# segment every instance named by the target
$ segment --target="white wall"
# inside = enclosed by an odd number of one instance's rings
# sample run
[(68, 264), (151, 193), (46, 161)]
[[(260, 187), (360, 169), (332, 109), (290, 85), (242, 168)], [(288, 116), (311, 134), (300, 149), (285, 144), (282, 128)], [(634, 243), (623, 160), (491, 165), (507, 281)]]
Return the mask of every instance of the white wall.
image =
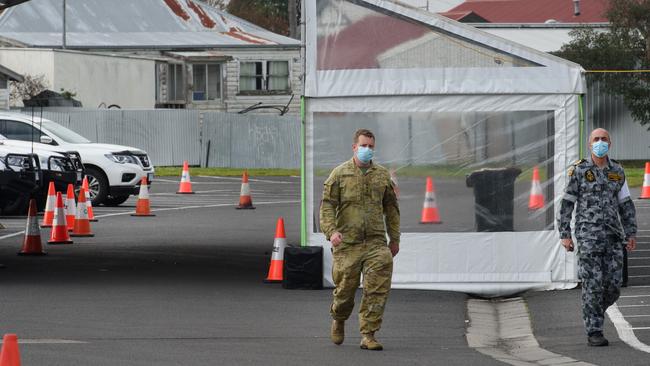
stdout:
[(44, 74), (50, 90), (60, 92), (60, 88), (76, 93), (75, 99), (80, 100), (85, 108), (97, 108), (102, 102), (107, 105), (116, 104), (124, 108), (154, 108), (155, 102), (155, 62), (151, 60), (105, 55), (90, 54), (72, 51), (41, 49), (9, 48), (1, 48), (0, 53), (0, 63), (20, 74), (38, 75)]

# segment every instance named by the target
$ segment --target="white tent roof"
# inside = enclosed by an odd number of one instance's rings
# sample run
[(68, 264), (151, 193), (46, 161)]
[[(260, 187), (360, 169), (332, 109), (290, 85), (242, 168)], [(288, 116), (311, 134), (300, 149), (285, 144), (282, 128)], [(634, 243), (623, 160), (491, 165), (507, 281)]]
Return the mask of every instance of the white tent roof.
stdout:
[[(343, 68), (317, 70), (317, 64), (332, 51), (318, 45), (317, 29), (307, 30), (307, 72), (310, 77), (306, 85), (306, 95), (311, 97), (357, 95), (375, 95), (398, 94), (406, 95), (437, 94), (479, 94), (512, 93), (533, 94), (538, 93), (551, 94), (558, 93), (579, 94), (585, 91), (582, 76), (583, 69), (579, 65), (491, 34), (427, 11), (407, 7), (385, 0), (359, 0), (348, 3), (351, 7), (368, 9), (368, 13), (402, 19), (402, 24), (430, 29), (431, 33), (425, 33), (422, 37), (435, 35), (447, 37), (450, 41), (474, 45), (478, 52), (488, 50), (497, 58), (504, 54), (535, 66), (528, 67), (477, 67), (473, 65), (453, 67), (385, 68), (357, 69), (353, 72)], [(331, 38), (338, 38), (334, 43), (345, 42), (346, 33), (356, 33), (363, 25), (344, 13), (353, 13), (347, 8), (341, 8), (338, 19), (333, 15), (327, 17), (327, 21), (336, 23), (327, 25), (327, 30), (332, 32)], [(307, 2), (307, 17), (319, 22), (315, 5)], [(386, 27), (383, 31), (387, 33), (383, 39), (399, 38), (399, 29)], [(405, 34), (401, 42), (396, 41), (395, 47), (406, 47), (416, 39)], [(404, 28), (403, 34), (410, 31)]]

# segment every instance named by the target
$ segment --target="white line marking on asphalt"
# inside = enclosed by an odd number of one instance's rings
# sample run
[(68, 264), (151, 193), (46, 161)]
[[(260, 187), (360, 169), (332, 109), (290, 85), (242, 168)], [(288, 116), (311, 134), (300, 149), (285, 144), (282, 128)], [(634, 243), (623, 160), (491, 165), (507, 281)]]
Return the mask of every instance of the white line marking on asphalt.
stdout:
[(646, 297), (650, 297), (650, 293), (649, 295), (632, 295), (620, 296), (620, 298), (629, 298)]
[(650, 268), (650, 265), (641, 265), (639, 266), (628, 266), (628, 268)]
[(650, 330), (650, 327), (632, 327), (634, 328), (630, 328), (633, 330)]
[(645, 304), (641, 305), (621, 305), (617, 306), (620, 308), (624, 308), (641, 307), (650, 307), (650, 304)]
[(632, 276), (627, 276), (630, 278), (649, 278), (650, 276), (650, 275), (636, 275)]
[(650, 259), (650, 257), (628, 257), (629, 260), (643, 260)]
[(650, 285), (636, 285), (634, 286), (630, 286), (627, 288), (650, 288)]
[[(221, 204), (201, 205), (189, 206), (177, 207), (165, 208), (151, 209), (152, 212), (156, 212), (178, 210), (184, 210), (198, 208), (203, 208), (224, 207), (229, 206), (236, 207), (236, 205), (232, 203), (223, 203)], [(111, 214), (94, 215), (97, 219), (107, 217), (129, 215), (136, 211), (125, 211), (124, 212), (110, 213)], [(299, 203), (301, 200), (287, 200), (283, 201), (261, 202), (255, 202), (255, 205), (282, 204), (283, 203)], [(0, 236), (0, 240), (24, 234), (25, 230), (18, 232), (2, 236)]]
[(71, 340), (61, 339), (19, 339), (18, 342), (20, 344), (85, 344), (89, 342)]
[(614, 324), (617, 330), (620, 339), (633, 348), (650, 354), (650, 346), (647, 345), (638, 340), (631, 326), (625, 319), (621, 313), (617, 304), (614, 304), (607, 309), (607, 313)]
[(646, 317), (650, 317), (650, 315), (625, 315), (625, 318), (637, 318)]
[[(251, 179), (249, 175), (249, 182), (259, 182), (275, 184), (294, 184), (298, 182), (277, 181), (260, 179), (252, 178)], [(202, 178), (221, 179), (234, 180), (241, 181), (241, 177), (230, 177), (210, 176), (198, 176)]]

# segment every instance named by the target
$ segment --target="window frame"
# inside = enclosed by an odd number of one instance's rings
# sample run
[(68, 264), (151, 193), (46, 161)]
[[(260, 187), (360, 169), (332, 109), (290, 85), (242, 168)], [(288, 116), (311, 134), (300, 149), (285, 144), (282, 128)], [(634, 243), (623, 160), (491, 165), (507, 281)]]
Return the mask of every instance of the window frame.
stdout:
[[(252, 59), (248, 60), (239, 60), (238, 91), (238, 95), (290, 95), (292, 92), (291, 82), (292, 78), (291, 64), (291, 60), (287, 59)], [(246, 64), (249, 63), (262, 63), (262, 88), (253, 90), (241, 90), (241, 76), (242, 64)], [(287, 89), (268, 90), (269, 69), (269, 62), (287, 62)]]
[[(192, 69), (192, 82), (191, 103), (222, 103), (224, 98), (223, 94), (224, 86), (223, 74), (224, 66), (223, 68), (224, 63), (222, 62), (197, 61), (189, 63)], [(195, 66), (205, 66), (205, 99), (194, 99), (194, 93), (197, 92), (195, 82), (194, 80), (195, 76)], [(209, 83), (209, 66), (217, 66), (218, 74), (218, 97), (214, 99), (209, 99), (210, 96), (209, 91), (210, 90)]]

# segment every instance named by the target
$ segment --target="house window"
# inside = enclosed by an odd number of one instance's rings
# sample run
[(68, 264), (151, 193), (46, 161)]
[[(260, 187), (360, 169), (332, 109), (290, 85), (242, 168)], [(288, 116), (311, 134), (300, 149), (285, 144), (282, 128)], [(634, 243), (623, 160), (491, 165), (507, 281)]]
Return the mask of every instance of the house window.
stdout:
[(221, 64), (193, 64), (193, 100), (196, 101), (217, 100), (221, 99)]
[(185, 99), (184, 88), (183, 65), (179, 64), (169, 64), (169, 73), (168, 96), (168, 101), (174, 101), (183, 100)]
[(288, 61), (257, 61), (253, 62), (244, 62), (240, 63), (240, 91), (284, 91), (289, 90), (289, 65)]

